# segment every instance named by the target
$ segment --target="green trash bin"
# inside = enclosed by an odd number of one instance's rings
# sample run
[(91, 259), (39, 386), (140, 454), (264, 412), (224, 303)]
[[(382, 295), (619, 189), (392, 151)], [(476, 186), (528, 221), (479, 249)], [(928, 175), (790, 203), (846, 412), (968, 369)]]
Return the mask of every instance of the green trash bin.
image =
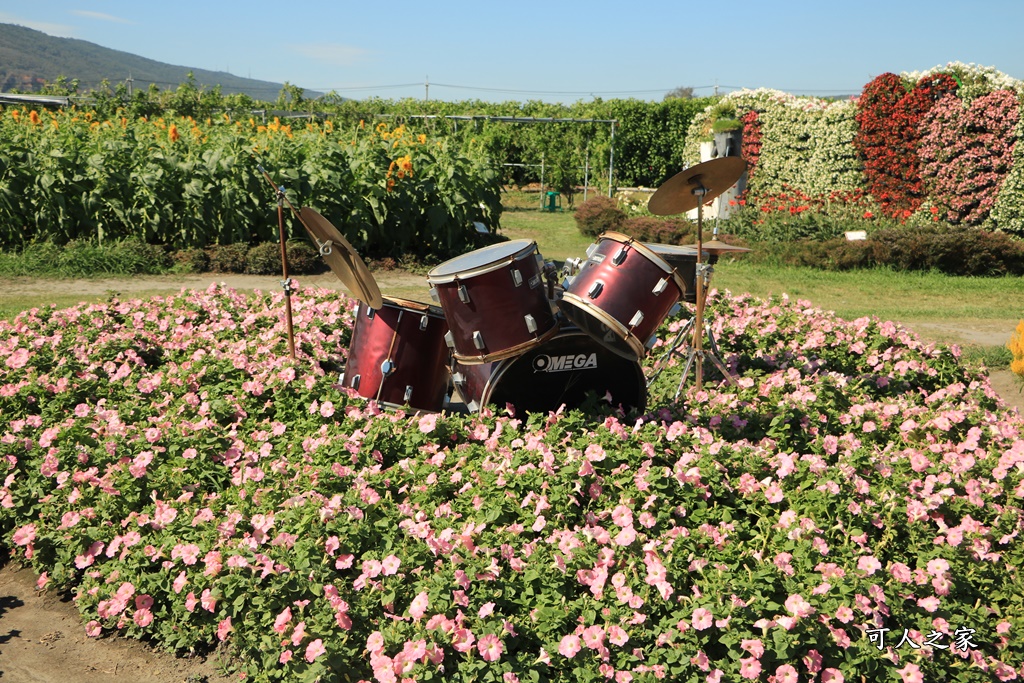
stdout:
[(561, 211), (560, 198), (560, 193), (556, 191), (548, 191), (546, 194), (546, 201), (542, 208), (546, 211), (550, 212)]

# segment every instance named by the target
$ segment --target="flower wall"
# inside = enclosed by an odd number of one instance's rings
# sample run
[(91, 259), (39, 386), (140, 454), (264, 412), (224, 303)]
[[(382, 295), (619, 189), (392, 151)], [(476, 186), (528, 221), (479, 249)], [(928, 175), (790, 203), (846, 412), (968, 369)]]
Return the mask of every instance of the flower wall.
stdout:
[[(1002, 405), (984, 378), (959, 363), (957, 350), (926, 345), (893, 323), (867, 318), (846, 322), (801, 302), (712, 293), (711, 318), (726, 361), (740, 378), (735, 388), (709, 377), (704, 390), (671, 402), (681, 368), (673, 366), (652, 388), (648, 414), (628, 417), (606, 408), (544, 415), (404, 415), (356, 399), (334, 383), (351, 331), (353, 302), (332, 291), (299, 288), (294, 300), (299, 362), (288, 359), (279, 294), (250, 297), (217, 286), (172, 297), (30, 310), (0, 327), (0, 542), (40, 573), (40, 589), (72, 592), (87, 635), (145, 637), (178, 652), (223, 642), (247, 681), (586, 681), (1011, 680), (1024, 674), (1019, 638), (1024, 625), (1021, 579), (1024, 482), (1024, 421)], [(659, 332), (664, 340), (683, 322), (673, 318)]]
[(755, 208), (781, 194), (798, 194), (821, 200), (827, 212), (836, 209), (830, 198), (856, 190), (867, 192), (877, 207), (876, 213), (903, 221), (918, 214), (922, 223), (938, 216), (951, 223), (996, 228), (1024, 237), (1024, 166), (1016, 162), (1024, 153), (1018, 143), (1024, 134), (1020, 125), (1024, 84), (991, 68), (952, 63), (926, 71), (899, 75), (886, 73), (870, 81), (859, 96), (845, 102), (794, 96), (771, 90), (739, 91), (728, 94), (696, 116), (689, 129), (685, 163), (699, 162), (697, 139), (717, 115), (744, 119), (745, 133), (756, 138), (743, 147), (751, 166), (745, 203)]

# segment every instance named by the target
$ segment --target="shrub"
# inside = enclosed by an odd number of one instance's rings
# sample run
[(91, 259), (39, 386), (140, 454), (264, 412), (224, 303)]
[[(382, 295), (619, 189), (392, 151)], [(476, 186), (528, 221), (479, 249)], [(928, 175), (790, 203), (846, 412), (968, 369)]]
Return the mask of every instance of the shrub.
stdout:
[(584, 202), (575, 210), (574, 217), (580, 233), (589, 237), (595, 237), (606, 231), (623, 231), (626, 218), (615, 200), (602, 195), (595, 195)]
[[(280, 243), (266, 242), (250, 248), (246, 256), (245, 273), (259, 275), (273, 275), (282, 273), (282, 268), (280, 254)], [(324, 265), (317, 250), (304, 242), (291, 241), (286, 244), (286, 252), (288, 260), (288, 270), (290, 275), (309, 274), (318, 272)]]
[(678, 245), (692, 242), (695, 238), (695, 225), (686, 219), (674, 218), (663, 219), (651, 216), (637, 216), (626, 219), (621, 232), (643, 242)]
[(240, 273), (245, 272), (247, 261), (248, 245), (243, 243), (235, 243), (237, 244), (216, 245), (207, 248), (206, 252), (209, 257), (211, 271), (219, 273)]
[(178, 272), (187, 273), (201, 273), (210, 270), (210, 257), (204, 250), (197, 248), (188, 248), (173, 252), (172, 259)]

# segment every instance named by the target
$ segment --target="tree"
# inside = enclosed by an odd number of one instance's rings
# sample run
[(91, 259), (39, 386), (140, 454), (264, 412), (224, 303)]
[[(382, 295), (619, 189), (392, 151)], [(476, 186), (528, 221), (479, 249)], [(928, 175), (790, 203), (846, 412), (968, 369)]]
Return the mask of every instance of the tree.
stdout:
[(666, 93), (663, 99), (665, 100), (674, 99), (692, 99), (694, 96), (694, 87), (680, 86)]

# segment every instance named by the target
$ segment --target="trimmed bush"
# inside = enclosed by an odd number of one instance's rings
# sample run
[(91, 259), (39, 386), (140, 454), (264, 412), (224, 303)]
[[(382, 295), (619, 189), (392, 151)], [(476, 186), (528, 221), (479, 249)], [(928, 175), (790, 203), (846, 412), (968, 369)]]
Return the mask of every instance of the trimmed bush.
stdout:
[(579, 205), (574, 214), (574, 218), (581, 234), (590, 237), (595, 237), (606, 231), (622, 232), (627, 218), (614, 199), (601, 195), (596, 195)]
[(664, 219), (651, 216), (635, 216), (626, 220), (623, 227), (622, 232), (634, 238), (643, 242), (678, 245), (692, 243), (696, 238), (696, 226), (688, 220), (679, 218), (672, 218)]
[(201, 273), (210, 270), (210, 258), (204, 250), (197, 248), (189, 248), (176, 251), (172, 254), (172, 258), (179, 272), (188, 273)]
[(236, 244), (217, 245), (207, 248), (206, 252), (209, 257), (211, 271), (219, 273), (245, 273), (247, 262), (247, 254), (250, 247), (246, 244), (240, 243)]

